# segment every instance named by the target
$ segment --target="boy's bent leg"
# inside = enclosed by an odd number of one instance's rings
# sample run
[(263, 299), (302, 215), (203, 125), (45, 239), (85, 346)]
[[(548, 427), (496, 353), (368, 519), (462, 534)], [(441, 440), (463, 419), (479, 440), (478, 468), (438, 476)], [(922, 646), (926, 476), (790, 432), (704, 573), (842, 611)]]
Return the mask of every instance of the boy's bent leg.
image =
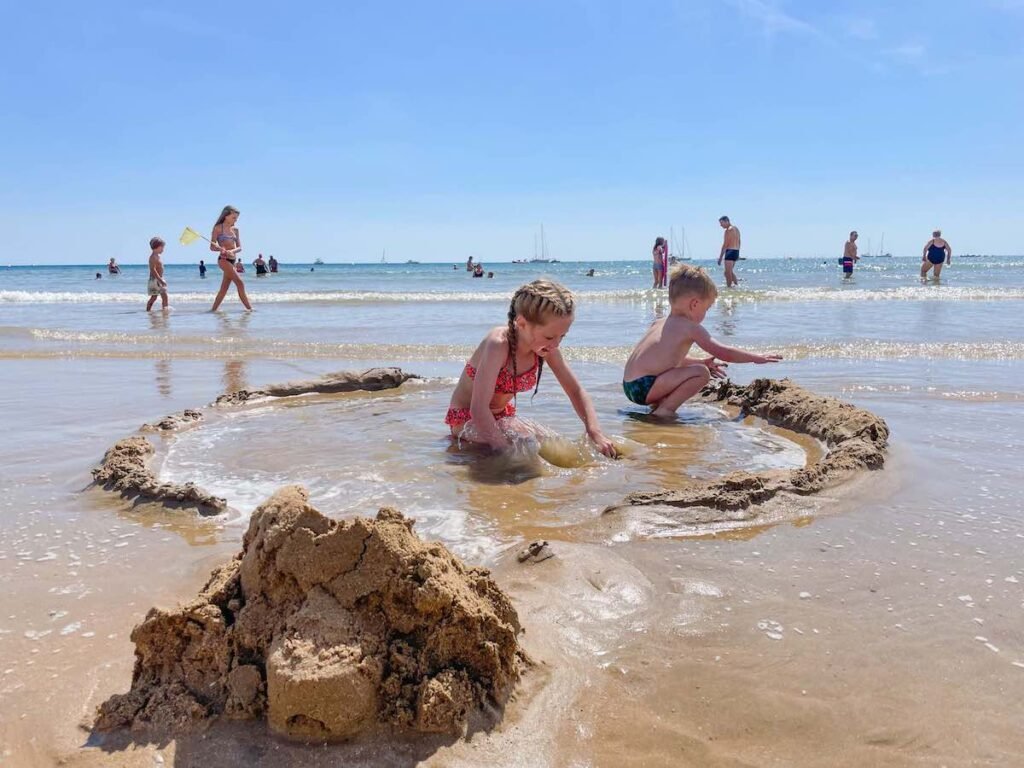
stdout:
[(710, 372), (706, 366), (699, 364), (692, 364), (672, 369), (658, 376), (647, 397), (647, 403), (653, 407), (652, 415), (660, 417), (671, 417), (683, 403), (698, 393), (710, 379)]

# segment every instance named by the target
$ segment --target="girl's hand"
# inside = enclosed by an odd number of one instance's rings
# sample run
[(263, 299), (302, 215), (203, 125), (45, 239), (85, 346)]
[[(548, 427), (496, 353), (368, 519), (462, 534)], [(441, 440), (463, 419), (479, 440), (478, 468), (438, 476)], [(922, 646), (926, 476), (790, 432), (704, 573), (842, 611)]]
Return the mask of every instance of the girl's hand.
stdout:
[(712, 378), (725, 378), (726, 374), (725, 369), (727, 367), (727, 363), (723, 362), (717, 362), (712, 355), (701, 362), (707, 367)]
[(754, 361), (756, 365), (759, 364), (779, 362), (783, 359), (781, 355), (767, 355), (765, 356), (760, 356), (760, 359)]
[(615, 445), (598, 430), (588, 431), (588, 435), (602, 454), (610, 458), (618, 458), (619, 454)]

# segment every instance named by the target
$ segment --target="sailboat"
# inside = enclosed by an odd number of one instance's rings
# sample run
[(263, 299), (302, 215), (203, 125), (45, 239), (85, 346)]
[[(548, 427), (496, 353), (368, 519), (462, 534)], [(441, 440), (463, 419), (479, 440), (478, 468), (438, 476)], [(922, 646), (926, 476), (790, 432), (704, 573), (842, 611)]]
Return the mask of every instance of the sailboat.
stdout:
[(549, 258), (547, 251), (543, 223), (540, 230), (540, 254), (538, 257), (536, 250), (536, 239), (535, 242), (535, 253), (534, 258), (530, 260), (530, 263), (558, 263), (558, 260)]
[(679, 241), (676, 240), (674, 233), (674, 228), (670, 226), (670, 252), (669, 259), (670, 263), (675, 263), (679, 261), (691, 261), (692, 257), (687, 254), (688, 248), (688, 244), (686, 240), (685, 227), (681, 227), (681, 235)]
[(863, 257), (888, 258), (893, 258), (892, 254), (884, 251), (884, 232), (881, 238), (879, 253), (871, 253), (871, 241), (869, 237), (868, 242), (868, 247), (866, 251), (863, 255)]

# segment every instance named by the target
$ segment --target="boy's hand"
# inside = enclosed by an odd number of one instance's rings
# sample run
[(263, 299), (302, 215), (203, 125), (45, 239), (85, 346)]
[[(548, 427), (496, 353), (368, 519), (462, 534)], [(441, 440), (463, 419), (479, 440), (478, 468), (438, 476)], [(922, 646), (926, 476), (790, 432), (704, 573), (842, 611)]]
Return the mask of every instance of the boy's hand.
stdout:
[(716, 361), (715, 356), (710, 356), (701, 362), (707, 367), (712, 378), (725, 378), (726, 374), (725, 369), (727, 367), (727, 363)]
[(588, 435), (602, 454), (610, 458), (618, 458), (618, 451), (614, 444), (599, 431), (588, 432)]
[(752, 361), (756, 364), (761, 364), (779, 362), (783, 359), (781, 355), (766, 355), (764, 356), (759, 356), (759, 359)]

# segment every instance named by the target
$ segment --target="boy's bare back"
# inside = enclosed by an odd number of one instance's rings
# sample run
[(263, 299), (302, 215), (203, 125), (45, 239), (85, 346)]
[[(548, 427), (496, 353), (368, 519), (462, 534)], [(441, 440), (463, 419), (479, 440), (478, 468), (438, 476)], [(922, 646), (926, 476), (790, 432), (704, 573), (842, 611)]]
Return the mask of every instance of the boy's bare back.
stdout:
[(698, 323), (677, 315), (669, 315), (668, 317), (656, 320), (636, 346), (627, 361), (624, 371), (624, 380), (631, 380), (644, 376), (652, 375), (656, 376), (683, 364), (693, 344), (708, 337), (707, 331)]

